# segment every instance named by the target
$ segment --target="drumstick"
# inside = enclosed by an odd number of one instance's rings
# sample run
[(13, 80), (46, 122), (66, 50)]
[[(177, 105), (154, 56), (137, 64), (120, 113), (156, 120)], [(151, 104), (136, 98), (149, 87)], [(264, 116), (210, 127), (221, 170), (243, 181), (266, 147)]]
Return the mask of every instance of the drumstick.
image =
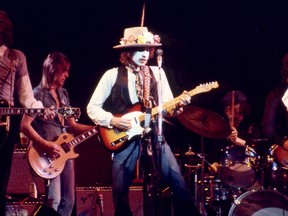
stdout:
[(232, 91), (232, 96), (231, 109), (231, 113), (230, 126), (231, 128), (234, 127), (234, 107), (235, 95), (235, 91)]

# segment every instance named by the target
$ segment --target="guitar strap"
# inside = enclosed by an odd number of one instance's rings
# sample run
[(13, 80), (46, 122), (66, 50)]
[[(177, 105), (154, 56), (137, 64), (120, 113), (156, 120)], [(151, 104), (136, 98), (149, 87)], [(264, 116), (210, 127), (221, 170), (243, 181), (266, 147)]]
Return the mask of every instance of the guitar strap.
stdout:
[[(9, 77), (9, 74), (11, 79), (10, 82), (11, 82), (10, 89), (10, 97), (8, 102), (8, 106), (9, 108), (11, 104), (13, 99), (13, 91), (14, 87), (12, 71), (13, 61), (15, 58), (14, 53), (12, 49), (9, 49), (8, 52), (8, 57), (10, 61), (8, 77), (7, 78)], [(10, 130), (10, 116), (8, 115), (6, 116), (5, 117), (6, 126), (5, 128), (7, 135)], [(3, 86), (4, 88), (4, 83)]]
[(150, 71), (148, 66), (144, 66), (144, 67), (140, 69), (143, 71), (144, 80), (143, 78), (143, 103), (145, 108), (145, 112), (144, 127), (146, 130), (149, 126), (151, 121), (151, 115), (152, 105), (150, 95), (151, 77)]
[(11, 49), (9, 49), (8, 52), (8, 58), (10, 61), (9, 72), (11, 80), (10, 93), (10, 99), (9, 103), (13, 102), (12, 101), (13, 95), (13, 90), (15, 87), (13, 82), (11, 81), (13, 81), (12, 68), (13, 64), (13, 60), (15, 60), (15, 58), (14, 51)]

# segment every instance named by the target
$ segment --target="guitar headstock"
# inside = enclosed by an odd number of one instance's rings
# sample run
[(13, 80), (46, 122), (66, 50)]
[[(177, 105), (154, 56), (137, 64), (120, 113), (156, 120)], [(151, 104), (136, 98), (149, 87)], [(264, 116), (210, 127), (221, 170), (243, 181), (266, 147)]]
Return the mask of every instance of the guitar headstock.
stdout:
[(80, 118), (81, 112), (80, 108), (67, 106), (62, 106), (64, 107), (59, 108), (56, 110), (54, 111), (58, 114), (64, 117), (65, 118), (73, 118), (71, 117), (78, 119)]
[(204, 83), (206, 84), (201, 84), (196, 87), (196, 89), (202, 91), (200, 92), (205, 92), (209, 91), (214, 88), (218, 88), (219, 86), (218, 82), (216, 81), (212, 81), (214, 82)]

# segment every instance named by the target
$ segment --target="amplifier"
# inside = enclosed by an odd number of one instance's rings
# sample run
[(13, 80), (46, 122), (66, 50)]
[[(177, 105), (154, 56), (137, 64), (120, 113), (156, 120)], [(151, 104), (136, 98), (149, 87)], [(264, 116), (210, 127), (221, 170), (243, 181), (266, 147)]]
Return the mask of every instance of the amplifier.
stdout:
[(29, 201), (20, 201), (22, 202), (15, 201), (7, 202), (6, 211), (6, 212), (5, 216), (17, 216), (15, 215), (24, 216), (32, 216), (42, 204), (42, 202), (38, 201), (31, 201), (27, 200)]
[(44, 194), (45, 192), (45, 187), (44, 180), (34, 173), (35, 172), (31, 169), (26, 156), (26, 148), (15, 148), (13, 155), (11, 171), (7, 189), (7, 194), (11, 195), (14, 194), (29, 194), (29, 190), (32, 183), (35, 183), (37, 188), (38, 194)]
[[(114, 216), (114, 209), (112, 197), (112, 187), (76, 187), (76, 208), (77, 216)], [(129, 196), (131, 209), (134, 216), (143, 216), (143, 191), (142, 186), (131, 186)], [(101, 208), (101, 201), (103, 205), (103, 208)], [(103, 200), (99, 199), (103, 196)]]

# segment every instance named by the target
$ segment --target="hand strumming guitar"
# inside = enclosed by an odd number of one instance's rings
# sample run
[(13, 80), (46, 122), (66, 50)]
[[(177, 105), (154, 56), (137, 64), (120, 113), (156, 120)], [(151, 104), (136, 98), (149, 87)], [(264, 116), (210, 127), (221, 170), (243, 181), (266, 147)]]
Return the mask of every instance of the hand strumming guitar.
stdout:
[(118, 128), (124, 131), (131, 129), (131, 119), (118, 117), (112, 117), (110, 124), (110, 125)]

